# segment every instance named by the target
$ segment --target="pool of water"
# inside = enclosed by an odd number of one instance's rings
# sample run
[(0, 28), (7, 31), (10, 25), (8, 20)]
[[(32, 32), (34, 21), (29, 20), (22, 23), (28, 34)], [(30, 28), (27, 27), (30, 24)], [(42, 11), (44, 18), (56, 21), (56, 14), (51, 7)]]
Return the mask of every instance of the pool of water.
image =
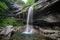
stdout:
[(12, 36), (11, 40), (50, 40), (48, 39), (52, 40), (49, 38), (45, 38), (43, 35), (39, 34), (25, 34), (18, 32), (16, 32), (15, 35)]
[(18, 32), (16, 32), (16, 35), (25, 40), (29, 39), (32, 40), (36, 37), (35, 34), (25, 34)]

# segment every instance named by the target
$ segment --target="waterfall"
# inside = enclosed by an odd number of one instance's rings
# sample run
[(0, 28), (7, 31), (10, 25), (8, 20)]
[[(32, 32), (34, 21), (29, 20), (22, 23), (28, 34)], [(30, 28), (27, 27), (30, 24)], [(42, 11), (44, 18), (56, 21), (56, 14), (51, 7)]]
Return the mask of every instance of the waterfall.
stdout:
[(32, 23), (33, 19), (33, 8), (35, 7), (31, 6), (30, 7), (28, 11), (27, 19), (27, 23), (25, 31), (22, 33), (27, 34), (33, 34), (34, 30), (32, 26), (28, 24)]
[[(28, 15), (27, 15), (27, 25), (26, 25), (26, 28), (25, 31), (23, 31), (24, 34), (34, 34), (35, 33), (35, 31), (32, 26), (29, 24), (32, 23), (33, 20), (33, 9), (34, 9), (34, 5), (36, 5), (36, 4), (34, 4), (32, 6), (30, 6), (29, 10), (28, 10)], [(39, 3), (43, 2), (43, 1), (40, 1)], [(37, 3), (38, 4), (38, 3)]]

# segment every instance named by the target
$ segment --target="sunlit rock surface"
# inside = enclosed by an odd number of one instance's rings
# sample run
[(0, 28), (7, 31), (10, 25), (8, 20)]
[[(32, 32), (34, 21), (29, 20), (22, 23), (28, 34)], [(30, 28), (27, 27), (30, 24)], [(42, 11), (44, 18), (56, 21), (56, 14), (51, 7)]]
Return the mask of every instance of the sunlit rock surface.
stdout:
[(9, 11), (10, 9), (13, 13), (20, 12), (20, 11), (23, 7), (23, 5), (17, 2), (12, 3), (10, 6), (10, 8)]
[(11, 33), (13, 30), (14, 32), (14, 30), (13, 26), (10, 25), (2, 29), (2, 32), (1, 30), (0, 34), (7, 35)]

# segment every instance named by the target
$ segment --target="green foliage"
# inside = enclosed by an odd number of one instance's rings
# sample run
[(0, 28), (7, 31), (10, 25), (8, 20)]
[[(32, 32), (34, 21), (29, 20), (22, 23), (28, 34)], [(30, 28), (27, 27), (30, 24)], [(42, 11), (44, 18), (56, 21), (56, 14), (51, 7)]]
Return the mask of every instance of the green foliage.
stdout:
[(8, 12), (9, 7), (9, 3), (8, 0), (0, 0), (0, 26), (5, 26), (1, 24), (3, 24), (2, 21), (5, 20), (6, 15)]
[(35, 0), (27, 0), (26, 6), (27, 5), (33, 5), (35, 2)]
[(4, 19), (2, 22), (2, 25), (5, 26), (12, 25), (16, 25), (16, 20), (13, 18), (14, 19), (10, 18), (6, 18), (8, 19)]
[(16, 25), (16, 20), (13, 18), (7, 18), (2, 21), (2, 25), (0, 26), (5, 26), (12, 25)]
[(4, 11), (8, 9), (8, 7), (5, 3), (0, 1), (0, 11), (4, 12)]
[(7, 18), (5, 19), (0, 22), (0, 26), (5, 27), (9, 25), (18, 26), (22, 26), (23, 24), (23, 22), (22, 21), (18, 21), (14, 18)]

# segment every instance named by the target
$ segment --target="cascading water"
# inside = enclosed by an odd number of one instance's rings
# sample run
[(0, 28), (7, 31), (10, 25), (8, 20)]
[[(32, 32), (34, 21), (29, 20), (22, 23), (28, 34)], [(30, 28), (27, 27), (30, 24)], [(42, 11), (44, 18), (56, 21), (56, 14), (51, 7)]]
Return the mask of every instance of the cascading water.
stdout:
[(30, 7), (28, 11), (27, 19), (27, 23), (25, 31), (22, 33), (27, 34), (33, 34), (34, 30), (32, 26), (28, 25), (31, 23), (32, 23), (33, 19), (33, 8), (35, 7), (31, 6)]

